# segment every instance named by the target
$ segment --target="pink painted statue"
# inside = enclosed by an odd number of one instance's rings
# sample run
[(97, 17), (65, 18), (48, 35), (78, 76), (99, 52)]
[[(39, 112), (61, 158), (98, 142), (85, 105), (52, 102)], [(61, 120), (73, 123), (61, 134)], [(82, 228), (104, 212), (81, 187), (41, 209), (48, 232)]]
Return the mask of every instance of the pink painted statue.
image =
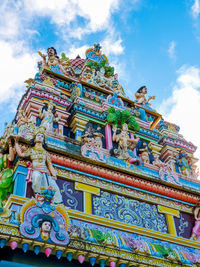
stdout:
[(190, 239), (196, 241), (199, 239), (200, 235), (200, 202), (199, 200), (194, 210), (195, 225), (194, 226), (192, 230), (192, 235)]

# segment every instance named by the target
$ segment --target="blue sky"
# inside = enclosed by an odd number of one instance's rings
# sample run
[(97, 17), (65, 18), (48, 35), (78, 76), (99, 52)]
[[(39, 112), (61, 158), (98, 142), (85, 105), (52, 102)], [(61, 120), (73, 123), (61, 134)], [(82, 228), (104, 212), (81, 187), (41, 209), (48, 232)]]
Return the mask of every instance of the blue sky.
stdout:
[[(64, 51), (66, 55), (72, 58), (79, 54), (83, 56), (87, 47), (91, 47), (94, 43), (98, 42), (102, 44), (102, 49), (110, 61), (110, 65), (114, 65), (120, 81), (127, 95), (134, 100), (134, 93), (142, 84), (147, 86), (149, 95), (155, 95), (156, 99), (152, 104), (155, 109), (163, 114), (165, 119), (180, 125), (181, 131), (185, 138), (200, 147), (200, 129), (198, 116), (200, 112), (200, 5), (199, 0), (103, 0), (99, 1), (95, 0), (2, 0), (0, 4), (0, 55), (1, 59), (0, 68), (1, 73), (0, 78), (0, 132), (2, 134), (5, 122), (9, 122), (13, 119), (18, 102), (25, 89), (24, 80), (34, 76), (39, 58), (37, 51), (45, 51), (49, 46), (54, 46), (59, 54)], [(196, 156), (200, 157), (199, 150)]]

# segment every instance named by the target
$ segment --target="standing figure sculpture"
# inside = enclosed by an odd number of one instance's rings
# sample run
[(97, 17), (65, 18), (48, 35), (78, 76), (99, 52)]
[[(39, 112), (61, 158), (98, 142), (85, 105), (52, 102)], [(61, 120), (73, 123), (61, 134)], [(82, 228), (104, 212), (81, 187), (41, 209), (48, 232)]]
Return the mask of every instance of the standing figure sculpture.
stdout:
[(62, 196), (60, 192), (59, 188), (56, 182), (57, 178), (56, 176), (56, 172), (52, 165), (51, 161), (50, 156), (47, 152), (43, 147), (45, 136), (45, 132), (43, 128), (39, 127), (34, 134), (34, 143), (35, 143), (34, 147), (32, 147), (23, 152), (22, 151), (18, 143), (18, 137), (16, 137), (16, 141), (15, 146), (17, 152), (20, 157), (25, 158), (30, 158), (32, 164), (31, 168), (29, 168), (28, 182), (32, 182), (32, 188), (35, 194), (40, 194), (42, 189), (43, 188), (47, 189), (50, 185), (55, 192), (55, 194), (53, 200), (54, 203), (57, 204), (62, 203)]
[(200, 235), (200, 201), (198, 201), (198, 202), (195, 208), (194, 207), (194, 212), (195, 224), (192, 230), (192, 235), (190, 239), (196, 241), (199, 239)]
[(5, 154), (2, 147), (0, 147), (0, 212), (4, 211), (3, 210), (3, 201), (6, 200), (7, 196), (7, 193), (12, 193), (13, 185), (12, 181), (13, 175), (13, 171), (14, 170), (10, 169), (10, 164), (14, 159), (14, 150), (12, 146), (11, 139), (9, 139), (7, 140), (9, 152), (8, 154)]
[(54, 109), (53, 102), (51, 101), (49, 101), (48, 106), (43, 109), (40, 113), (39, 116), (40, 121), (41, 119), (40, 125), (46, 128), (47, 131), (53, 131), (54, 129), (53, 130), (54, 123), (57, 123), (59, 119), (59, 118), (54, 115), (55, 111)]

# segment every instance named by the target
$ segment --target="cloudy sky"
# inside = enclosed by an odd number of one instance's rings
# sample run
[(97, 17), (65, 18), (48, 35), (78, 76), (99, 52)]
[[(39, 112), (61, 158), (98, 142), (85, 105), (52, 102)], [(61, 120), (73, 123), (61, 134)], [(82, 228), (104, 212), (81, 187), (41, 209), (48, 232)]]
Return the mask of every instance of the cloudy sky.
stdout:
[[(49, 46), (54, 46), (59, 54), (64, 51), (68, 57), (74, 57), (78, 54), (83, 57), (86, 49), (97, 42), (101, 43), (104, 52), (109, 59), (111, 65), (114, 65), (120, 81), (126, 93), (130, 98), (134, 98), (135, 91), (142, 85), (147, 85), (149, 95), (155, 95), (156, 99), (152, 104), (155, 109), (163, 114), (165, 119), (177, 124), (181, 127), (180, 131), (188, 141), (192, 141), (196, 145), (200, 147), (200, 23), (200, 0), (194, 0), (107, 0), (0, 0), (0, 61), (0, 133), (2, 134), (5, 122), (11, 122), (16, 111), (17, 104), (25, 89), (24, 80), (35, 76), (38, 57), (37, 51), (45, 51)], [(196, 156), (200, 157), (199, 149)]]

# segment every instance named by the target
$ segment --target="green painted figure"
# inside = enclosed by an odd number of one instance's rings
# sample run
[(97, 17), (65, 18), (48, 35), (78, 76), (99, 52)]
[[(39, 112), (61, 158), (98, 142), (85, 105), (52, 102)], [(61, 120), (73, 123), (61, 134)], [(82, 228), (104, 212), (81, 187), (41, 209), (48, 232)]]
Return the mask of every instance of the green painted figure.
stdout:
[(3, 210), (3, 201), (6, 200), (7, 196), (8, 193), (12, 193), (13, 187), (12, 179), (13, 175), (13, 170), (10, 169), (10, 161), (11, 163), (14, 159), (14, 150), (11, 143), (11, 140), (8, 140), (9, 152), (9, 154), (3, 154), (3, 149), (4, 148), (0, 147), (0, 212), (4, 211)]

